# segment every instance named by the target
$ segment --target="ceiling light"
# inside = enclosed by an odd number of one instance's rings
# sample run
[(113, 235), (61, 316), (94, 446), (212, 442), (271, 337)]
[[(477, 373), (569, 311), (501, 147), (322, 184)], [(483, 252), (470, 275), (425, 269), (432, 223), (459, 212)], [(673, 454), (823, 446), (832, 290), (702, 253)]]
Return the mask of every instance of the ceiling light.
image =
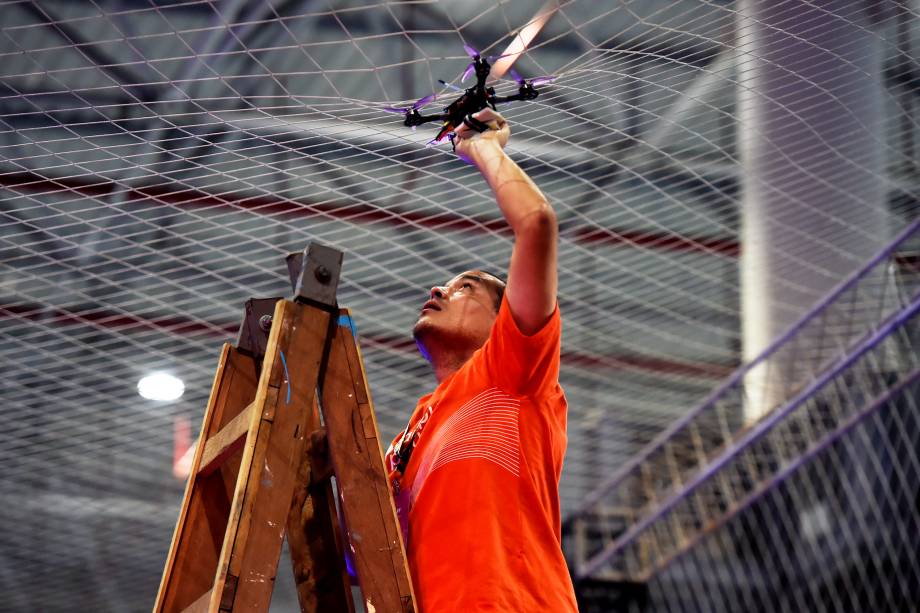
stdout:
[(184, 391), (185, 386), (181, 379), (166, 373), (159, 372), (151, 374), (144, 377), (139, 381), (137, 386), (138, 392), (142, 397), (152, 400), (165, 401), (175, 400), (182, 396)]

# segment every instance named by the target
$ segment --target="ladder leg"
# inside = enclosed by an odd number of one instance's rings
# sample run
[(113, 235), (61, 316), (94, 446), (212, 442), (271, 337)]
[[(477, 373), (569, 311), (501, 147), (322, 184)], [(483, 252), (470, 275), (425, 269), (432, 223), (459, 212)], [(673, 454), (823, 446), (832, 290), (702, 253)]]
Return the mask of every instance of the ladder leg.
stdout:
[(414, 597), (403, 545), (385, 471), (381, 447), (360, 351), (355, 341), (350, 312), (342, 310), (331, 348), (322, 388), (321, 408), (326, 428), (330, 454), (334, 467), (346, 529), (366, 608), (381, 613), (409, 613), (414, 610)]
[(329, 328), (329, 312), (280, 300), (276, 309), (256, 402), (261, 411), (247, 441), (239, 480), (215, 583), (215, 592), (224, 591), (221, 611), (268, 610), (283, 538), (308, 429), (322, 354)]
[(258, 385), (255, 380), (256, 363), (239, 349), (225, 347), (204, 420), (190, 478), (154, 611), (160, 613), (268, 610), (285, 529), (313, 405), (320, 364), (329, 334), (330, 313), (321, 309), (278, 300)]
[(314, 401), (313, 414), (314, 433), (323, 435), (322, 439), (308, 440), (297, 478), (297, 487), (288, 520), (288, 539), (295, 582), (302, 613), (351, 613), (355, 610), (351, 590), (351, 584), (344, 558), (344, 549), (339, 529), (333, 490), (327, 474), (315, 474), (318, 455), (325, 459), (328, 451), (324, 433), (319, 430), (320, 421), (318, 407)]
[(197, 601), (212, 587), (231, 506), (241, 453), (228, 457), (219, 469), (203, 477), (197, 476), (205, 446), (204, 442), (217, 433), (250, 403), (256, 391), (255, 366), (252, 359), (226, 344), (222, 351), (196, 449), (192, 468), (154, 608), (155, 612), (176, 612), (184, 610)]

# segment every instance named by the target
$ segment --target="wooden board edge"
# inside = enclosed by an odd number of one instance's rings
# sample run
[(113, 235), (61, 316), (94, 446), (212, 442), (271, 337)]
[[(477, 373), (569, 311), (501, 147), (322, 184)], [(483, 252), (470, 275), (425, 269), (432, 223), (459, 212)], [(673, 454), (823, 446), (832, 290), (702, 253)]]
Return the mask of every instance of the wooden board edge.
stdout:
[[(402, 595), (410, 599), (408, 612), (414, 610), (417, 602), (408, 564), (408, 559), (400, 528), (395, 504), (386, 477), (386, 469), (370, 391), (359, 343), (354, 334), (354, 326), (353, 321), (344, 324), (339, 320), (335, 342), (340, 342), (353, 385), (362, 389), (355, 389), (355, 407), (361, 419), (362, 425), (370, 424), (371, 432), (364, 432), (364, 450), (368, 461), (379, 467), (379, 474), (383, 476), (383, 483), (376, 483), (375, 491), (379, 513), (385, 516), (388, 512), (391, 520), (384, 523), (387, 539), (391, 543), (390, 554), (393, 566), (394, 577)], [(340, 316), (350, 317), (350, 309), (340, 309)], [(366, 402), (358, 401), (362, 394)]]
[(244, 497), (250, 478), (254, 475), (253, 466), (257, 443), (265, 438), (265, 435), (259, 436), (262, 425), (263, 409), (272, 390), (277, 394), (279, 388), (271, 388), (272, 372), (274, 368), (274, 348), (278, 345), (284, 326), (281, 324), (290, 310), (289, 305), (293, 306), (292, 302), (280, 299), (276, 304), (271, 328), (258, 384), (249, 428), (238, 475), (222, 549), (219, 557), (215, 587), (217, 582), (223, 582), (230, 571), (230, 563), (240, 522), (244, 509)]
[[(260, 432), (263, 428), (262, 411), (258, 409), (264, 405), (269, 395), (273, 391), (277, 395), (277, 388), (263, 387), (260, 383), (254, 403), (256, 410), (252, 411), (250, 424), (242, 456), (222, 547), (219, 555), (214, 585), (215, 594), (222, 594), (227, 576), (230, 571), (230, 562), (245, 504), (244, 496), (253, 473), (253, 461), (257, 454), (257, 444), (265, 439), (265, 435), (260, 436)], [(267, 377), (266, 369), (262, 368), (263, 377)]]
[(216, 466), (221, 458), (234, 449), (248, 434), (252, 420), (251, 412), (255, 410), (255, 401), (246, 407), (219, 431), (205, 442), (201, 459), (197, 466), (197, 473), (203, 476), (209, 474)]
[[(191, 470), (187, 481), (182, 504), (179, 513), (160, 583), (153, 609), (154, 613), (161, 612), (165, 595), (165, 590), (171, 576), (177, 553), (178, 545), (178, 538), (182, 533), (191, 500), (191, 495), (197, 476), (197, 471), (205, 445), (197, 444)], [(207, 428), (212, 417), (218, 394), (228, 360), (230, 351), (232, 347), (230, 343), (224, 343), (213, 382), (207, 407), (203, 417), (199, 437), (199, 441), (205, 437)]]

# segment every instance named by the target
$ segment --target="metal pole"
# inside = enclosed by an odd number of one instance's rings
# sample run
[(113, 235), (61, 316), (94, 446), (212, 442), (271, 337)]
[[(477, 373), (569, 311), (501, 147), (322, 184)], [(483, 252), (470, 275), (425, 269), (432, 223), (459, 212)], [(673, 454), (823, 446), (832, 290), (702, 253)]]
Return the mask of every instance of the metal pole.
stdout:
[[(740, 0), (737, 21), (738, 61), (739, 149), (743, 169), (741, 293), (744, 362), (752, 360), (817, 301), (885, 244), (889, 229), (884, 177), (885, 139), (883, 122), (882, 49), (866, 5), (846, 0), (831, 0), (819, 5), (801, 0), (774, 2), (763, 0)], [(789, 364), (766, 363), (751, 371), (746, 381), (747, 404), (744, 417), (750, 424), (775, 407), (784, 395)]]

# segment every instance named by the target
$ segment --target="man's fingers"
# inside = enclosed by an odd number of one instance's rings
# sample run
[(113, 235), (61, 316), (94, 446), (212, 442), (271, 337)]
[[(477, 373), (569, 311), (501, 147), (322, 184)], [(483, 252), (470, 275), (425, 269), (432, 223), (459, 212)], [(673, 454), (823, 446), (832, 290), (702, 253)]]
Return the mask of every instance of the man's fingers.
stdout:
[(490, 125), (476, 118), (475, 114), (471, 114), (466, 116), (463, 120), (463, 124), (473, 130), (480, 133), (485, 132), (491, 129)]
[(471, 129), (464, 124), (462, 124), (454, 129), (455, 138), (463, 139), (468, 138), (477, 134), (477, 132)]
[[(473, 119), (485, 125), (489, 130), (500, 130), (507, 122), (501, 115), (492, 109), (487, 107), (471, 115)], [(482, 132), (464, 122), (454, 130), (456, 137), (462, 139), (471, 138)]]
[[(503, 116), (492, 109), (487, 107), (471, 115), (473, 120), (471, 126), (465, 121), (454, 129), (454, 138), (456, 142), (472, 139), (485, 132), (499, 132), (506, 129), (507, 123)], [(487, 127), (484, 131), (478, 130), (476, 126), (477, 122)], [(501, 143), (503, 147), (507, 137)]]
[(472, 116), (486, 124), (488, 124), (491, 129), (500, 129), (502, 125), (506, 123), (506, 121), (503, 116), (491, 108), (487, 107), (479, 111)]

